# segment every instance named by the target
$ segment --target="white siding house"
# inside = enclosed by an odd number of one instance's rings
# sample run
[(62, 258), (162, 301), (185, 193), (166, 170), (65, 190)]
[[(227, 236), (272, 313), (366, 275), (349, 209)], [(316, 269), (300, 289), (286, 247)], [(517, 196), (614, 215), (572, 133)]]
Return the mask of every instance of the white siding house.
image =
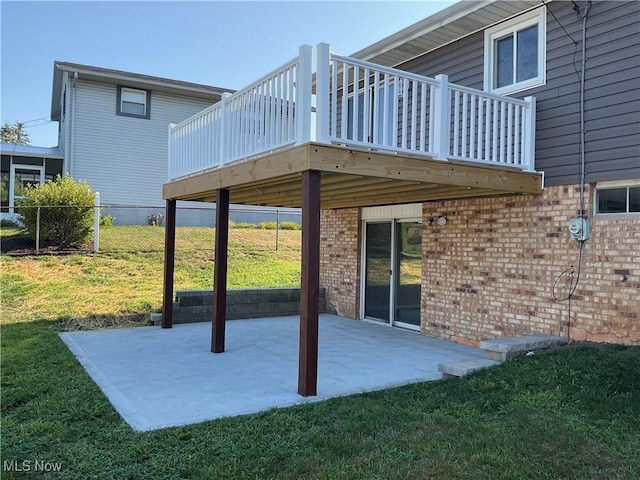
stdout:
[(231, 90), (156, 77), (63, 62), (54, 62), (51, 119), (59, 122), (59, 147), (64, 155), (64, 171), (79, 180), (86, 180), (93, 189), (100, 192), (102, 203), (108, 205), (134, 205), (157, 206), (163, 205), (161, 188), (167, 177), (167, 134), (169, 124), (179, 122), (219, 101), (223, 93)]

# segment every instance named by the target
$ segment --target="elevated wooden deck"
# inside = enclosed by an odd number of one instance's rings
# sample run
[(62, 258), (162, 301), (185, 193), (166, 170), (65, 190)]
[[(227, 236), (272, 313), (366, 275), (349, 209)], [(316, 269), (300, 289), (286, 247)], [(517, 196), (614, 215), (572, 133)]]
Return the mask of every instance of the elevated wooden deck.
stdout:
[(230, 203), (237, 204), (295, 207), (302, 207), (302, 172), (318, 170), (321, 174), (320, 204), (322, 209), (331, 209), (422, 202), (457, 198), (514, 194), (536, 194), (542, 191), (542, 174), (496, 166), (430, 159), (309, 142), (305, 144), (291, 147), (250, 160), (235, 163), (167, 183), (163, 188), (163, 198), (167, 200), (190, 200), (215, 202), (218, 189), (229, 189)]
[(301, 46), (298, 56), (245, 88), (177, 125), (169, 127), (169, 182), (162, 187), (167, 206), (164, 294), (162, 328), (171, 328), (175, 238), (176, 200), (216, 201), (216, 213), (212, 353), (225, 351), (226, 289), (229, 203), (302, 208), (301, 288), (298, 393), (304, 396), (317, 395), (319, 275), (320, 263), (320, 210), (411, 203), (468, 197), (541, 193), (544, 177), (535, 171), (535, 98), (515, 99), (450, 83), (444, 74), (431, 78), (331, 53), (328, 44), (319, 44), (316, 50), (316, 72), (312, 66), (312, 47)]

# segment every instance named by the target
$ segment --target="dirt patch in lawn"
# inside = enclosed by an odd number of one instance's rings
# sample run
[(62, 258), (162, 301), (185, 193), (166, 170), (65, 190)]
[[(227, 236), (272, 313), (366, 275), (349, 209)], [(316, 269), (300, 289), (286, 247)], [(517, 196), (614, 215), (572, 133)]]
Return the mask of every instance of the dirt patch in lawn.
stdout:
[[(0, 238), (0, 253), (15, 256), (36, 255), (36, 245), (34, 240), (23, 236), (12, 236)], [(53, 245), (41, 245), (37, 254), (46, 255), (65, 255), (92, 251), (93, 246), (90, 242), (85, 244), (65, 247), (61, 247)]]

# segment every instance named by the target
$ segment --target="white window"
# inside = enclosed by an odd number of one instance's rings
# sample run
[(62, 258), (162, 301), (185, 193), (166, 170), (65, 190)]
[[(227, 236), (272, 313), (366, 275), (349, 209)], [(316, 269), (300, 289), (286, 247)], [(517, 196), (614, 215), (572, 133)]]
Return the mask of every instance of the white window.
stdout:
[(596, 190), (595, 199), (595, 206), (596, 214), (617, 214), (640, 213), (640, 182), (632, 184), (625, 185), (621, 182), (609, 182), (611, 183), (599, 184)]
[(119, 85), (118, 89), (117, 102), (117, 114), (120, 115), (137, 117), (150, 119), (149, 110), (150, 91), (121, 87)]
[(495, 26), (485, 31), (484, 68), (484, 80), (485, 90), (501, 94), (505, 94), (523, 90), (544, 84), (546, 80), (546, 8), (542, 7)]

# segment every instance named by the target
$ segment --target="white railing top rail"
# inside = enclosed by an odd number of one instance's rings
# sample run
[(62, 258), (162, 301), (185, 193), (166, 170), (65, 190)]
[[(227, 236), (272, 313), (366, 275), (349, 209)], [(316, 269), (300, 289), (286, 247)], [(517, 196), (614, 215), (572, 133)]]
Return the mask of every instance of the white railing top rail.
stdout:
[[(391, 75), (398, 76), (408, 79), (426, 83), (437, 87), (440, 83), (437, 79), (394, 68), (381, 65), (355, 58), (346, 56), (331, 52), (331, 59), (346, 63), (352, 65), (367, 68), (373, 72), (387, 73)], [(477, 89), (449, 82), (449, 87), (453, 90), (481, 96), (488, 99), (493, 99), (507, 102), (527, 107), (528, 103), (524, 100), (508, 97)]]
[(434, 85), (438, 85), (438, 81), (436, 79), (390, 67), (385, 66), (362, 60), (338, 54), (331, 52), (330, 56), (331, 60), (336, 60), (351, 65), (369, 69), (374, 72), (384, 73), (395, 76), (400, 76), (407, 79), (414, 80)]
[(275, 77), (280, 73), (299, 63), (300, 59), (299, 55), (284, 63), (279, 67), (274, 69), (265, 75), (236, 92), (230, 97), (230, 99), (254, 88), (258, 85), (266, 81)]
[[(231, 101), (249, 91), (265, 81), (277, 76), (280, 72), (289, 68), (295, 65), (299, 62), (299, 56), (297, 56), (292, 59), (253, 82), (232, 94), (224, 94), (227, 101)], [(184, 120), (176, 124), (173, 124), (172, 128), (178, 128), (183, 125), (189, 123), (195, 119), (199, 118), (214, 109), (219, 108), (221, 102), (219, 102), (212, 105)]]
[[(176, 124), (170, 124), (169, 132), (170, 131), (179, 129), (185, 125), (191, 123), (195, 120), (204, 116), (210, 112), (219, 108), (220, 108), (220, 102), (217, 102), (191, 116), (180, 122)], [(223, 97), (229, 94), (224, 93), (223, 92)]]
[(485, 99), (498, 100), (498, 101), (510, 103), (514, 105), (519, 105), (524, 107), (528, 107), (529, 105), (528, 101), (505, 96), (503, 96), (489, 92), (468, 87), (453, 83), (449, 83), (449, 88), (454, 91), (458, 91), (475, 95), (482, 97)]

